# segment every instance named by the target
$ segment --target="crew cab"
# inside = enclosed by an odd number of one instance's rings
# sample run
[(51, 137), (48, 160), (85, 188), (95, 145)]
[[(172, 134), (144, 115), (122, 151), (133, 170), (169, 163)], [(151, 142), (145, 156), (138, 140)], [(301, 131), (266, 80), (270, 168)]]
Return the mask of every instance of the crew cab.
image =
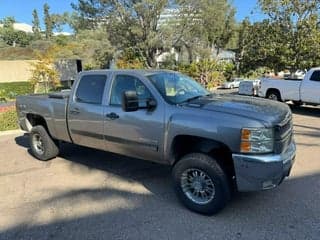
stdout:
[(178, 197), (185, 206), (194, 211), (205, 214), (214, 214), (223, 208), (230, 198), (233, 190), (244, 191), (257, 191), (277, 187), (289, 173), (294, 161), (296, 149), (293, 136), (291, 111), (286, 104), (264, 99), (255, 99), (251, 97), (230, 95), (219, 95), (211, 93), (189, 77), (177, 72), (161, 70), (102, 70), (82, 72), (74, 84), (71, 91), (50, 94), (22, 96), (17, 98), (16, 105), (20, 125), (22, 129), (29, 132), (31, 153), (38, 159), (46, 161), (59, 155), (59, 144), (67, 142), (172, 166), (173, 185)]
[(304, 103), (314, 105), (320, 105), (320, 68), (313, 68), (307, 72), (303, 79), (279, 79), (265, 78), (261, 80), (261, 86), (259, 92), (259, 96), (268, 98), (273, 100), (282, 101), (292, 101), (296, 105), (300, 105)]

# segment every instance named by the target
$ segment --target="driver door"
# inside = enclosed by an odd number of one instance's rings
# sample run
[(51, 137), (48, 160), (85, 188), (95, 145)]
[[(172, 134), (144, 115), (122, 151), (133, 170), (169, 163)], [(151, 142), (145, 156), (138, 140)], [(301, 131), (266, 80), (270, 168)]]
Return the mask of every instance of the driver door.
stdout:
[(109, 149), (113, 152), (125, 155), (132, 156), (143, 159), (155, 161), (161, 161), (163, 149), (164, 123), (164, 106), (158, 102), (157, 107), (151, 111), (147, 109), (140, 109), (134, 112), (124, 112), (121, 106), (122, 100), (122, 96), (125, 91), (136, 91), (139, 99), (139, 107), (146, 107), (146, 99), (154, 98), (147, 86), (140, 77), (132, 74), (124, 73), (118, 73), (114, 75), (111, 90), (109, 101), (106, 111), (106, 115), (104, 127), (104, 135)]

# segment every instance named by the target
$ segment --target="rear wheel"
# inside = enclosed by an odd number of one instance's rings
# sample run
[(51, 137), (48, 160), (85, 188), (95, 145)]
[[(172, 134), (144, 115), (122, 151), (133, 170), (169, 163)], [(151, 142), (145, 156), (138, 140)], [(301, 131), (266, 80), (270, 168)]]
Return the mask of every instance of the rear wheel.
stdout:
[(266, 97), (271, 100), (280, 101), (281, 101), (281, 96), (279, 92), (274, 90), (268, 92)]
[(185, 156), (174, 166), (173, 171), (174, 188), (178, 197), (185, 206), (191, 210), (197, 212), (204, 214), (214, 214), (221, 210), (226, 204), (230, 198), (230, 188), (226, 174), (215, 160), (207, 155), (199, 153), (193, 153)]
[(38, 159), (44, 161), (51, 159), (55, 157), (59, 154), (58, 142), (54, 141), (48, 133), (44, 127), (39, 125), (32, 128), (30, 134), (30, 145), (32, 154)]

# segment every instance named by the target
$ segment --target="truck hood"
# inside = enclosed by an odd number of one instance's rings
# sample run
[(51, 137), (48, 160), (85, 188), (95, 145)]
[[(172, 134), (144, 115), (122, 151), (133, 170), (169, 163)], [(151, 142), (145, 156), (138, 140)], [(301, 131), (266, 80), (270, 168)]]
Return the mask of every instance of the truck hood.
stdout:
[(263, 122), (268, 125), (273, 124), (271, 125), (277, 124), (281, 122), (288, 117), (291, 112), (289, 107), (285, 104), (274, 101), (252, 97), (234, 95), (230, 94), (218, 95), (220, 94), (213, 94), (208, 97), (199, 98), (188, 103), (188, 107), (198, 107), (205, 110), (226, 113), (243, 117), (246, 117)]

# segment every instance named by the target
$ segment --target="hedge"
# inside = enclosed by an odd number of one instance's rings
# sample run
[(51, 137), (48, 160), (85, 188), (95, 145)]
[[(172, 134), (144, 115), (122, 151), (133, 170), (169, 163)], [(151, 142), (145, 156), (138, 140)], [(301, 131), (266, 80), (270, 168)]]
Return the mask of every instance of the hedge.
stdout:
[(17, 114), (15, 108), (14, 108), (2, 113), (0, 113), (0, 131), (13, 130), (18, 128), (17, 119)]
[(32, 93), (33, 91), (32, 84), (31, 86), (30, 82), (3, 82), (5, 83), (0, 83), (0, 98), (13, 99), (17, 96), (19, 95), (23, 95)]

